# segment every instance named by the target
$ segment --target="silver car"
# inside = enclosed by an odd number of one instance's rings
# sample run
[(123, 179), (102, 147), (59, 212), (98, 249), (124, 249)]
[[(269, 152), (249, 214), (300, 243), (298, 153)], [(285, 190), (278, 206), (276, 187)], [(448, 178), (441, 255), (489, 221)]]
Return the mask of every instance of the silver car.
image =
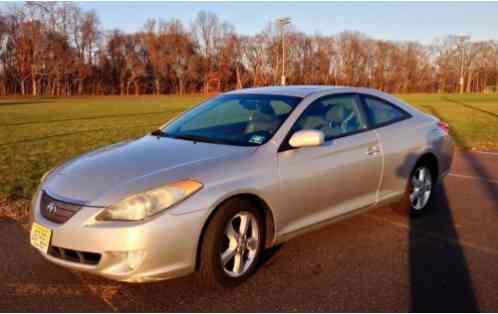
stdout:
[(242, 282), (256, 270), (263, 250), (301, 234), (365, 210), (392, 204), (416, 216), (428, 208), (434, 185), (448, 173), (453, 155), (453, 143), (447, 125), (392, 96), (372, 89), (323, 86), (289, 86), (237, 90), (210, 99), (144, 137), (99, 149), (67, 162), (45, 174), (32, 202), (31, 242), (47, 260), (65, 267), (89, 272), (120, 281), (141, 282), (167, 279), (197, 272), (203, 285), (233, 286)]

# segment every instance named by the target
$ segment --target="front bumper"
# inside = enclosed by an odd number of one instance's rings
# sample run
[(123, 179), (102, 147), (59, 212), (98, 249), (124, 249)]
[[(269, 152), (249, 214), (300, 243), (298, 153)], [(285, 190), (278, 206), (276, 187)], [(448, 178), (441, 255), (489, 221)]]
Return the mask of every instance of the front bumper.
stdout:
[[(207, 218), (208, 211), (200, 211), (179, 215), (171, 215), (166, 212), (141, 223), (119, 222), (96, 222), (95, 217), (103, 208), (83, 207), (65, 223), (60, 224), (49, 221), (41, 215), (39, 206), (40, 202), (40, 192), (33, 200), (31, 212), (33, 221), (52, 230), (52, 237), (48, 254), (39, 251), (49, 261), (59, 265), (73, 269), (92, 273), (116, 280), (132, 282), (140, 282), (161, 280), (186, 275), (194, 271), (196, 262), (197, 249), (203, 225)], [(65, 256), (51, 254), (53, 248), (60, 248), (74, 253), (87, 252), (100, 256), (97, 263), (93, 265), (80, 262), (76, 259), (63, 258)]]

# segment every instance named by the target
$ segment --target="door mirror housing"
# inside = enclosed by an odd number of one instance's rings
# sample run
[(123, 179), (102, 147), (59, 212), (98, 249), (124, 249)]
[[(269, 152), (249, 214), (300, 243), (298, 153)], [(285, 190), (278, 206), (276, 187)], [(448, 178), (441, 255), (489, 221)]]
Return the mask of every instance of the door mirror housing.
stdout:
[(319, 146), (323, 144), (325, 136), (323, 132), (318, 130), (302, 130), (297, 132), (292, 135), (289, 141), (289, 145), (294, 148), (307, 147)]

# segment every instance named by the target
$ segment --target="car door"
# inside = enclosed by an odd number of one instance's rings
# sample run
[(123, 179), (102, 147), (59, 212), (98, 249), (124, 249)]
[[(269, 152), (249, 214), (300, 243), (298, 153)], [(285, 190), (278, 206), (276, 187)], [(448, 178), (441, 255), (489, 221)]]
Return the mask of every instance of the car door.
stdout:
[(361, 98), (365, 114), (370, 125), (377, 133), (382, 146), (384, 162), (384, 172), (379, 189), (378, 198), (379, 201), (399, 196), (405, 192), (407, 178), (412, 168), (406, 166), (414, 163), (417, 156), (418, 147), (414, 146), (415, 140), (421, 133), (416, 126), (416, 122), (410, 120), (411, 116), (410, 114), (394, 104), (384, 99), (371, 95), (361, 94)]
[[(353, 211), (359, 209), (367, 207), (375, 203), (382, 169), (382, 157), (377, 136), (374, 130), (369, 130), (357, 96), (353, 94), (342, 94), (322, 97), (311, 103), (296, 121), (278, 154), (278, 163), (281, 194), (284, 206), (284, 210), (279, 220), (279, 234), (284, 235)], [(286, 144), (292, 133), (305, 129), (312, 129), (324, 132), (325, 141), (321, 146), (292, 149)]]

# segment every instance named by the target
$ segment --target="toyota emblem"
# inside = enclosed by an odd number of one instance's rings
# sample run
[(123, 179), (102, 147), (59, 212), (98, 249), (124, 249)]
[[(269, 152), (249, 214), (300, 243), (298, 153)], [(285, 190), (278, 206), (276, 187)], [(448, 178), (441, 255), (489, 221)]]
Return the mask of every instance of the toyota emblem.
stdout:
[(47, 211), (51, 214), (53, 215), (54, 214), (57, 212), (57, 208), (56, 204), (52, 202), (53, 203), (50, 203), (47, 207)]

